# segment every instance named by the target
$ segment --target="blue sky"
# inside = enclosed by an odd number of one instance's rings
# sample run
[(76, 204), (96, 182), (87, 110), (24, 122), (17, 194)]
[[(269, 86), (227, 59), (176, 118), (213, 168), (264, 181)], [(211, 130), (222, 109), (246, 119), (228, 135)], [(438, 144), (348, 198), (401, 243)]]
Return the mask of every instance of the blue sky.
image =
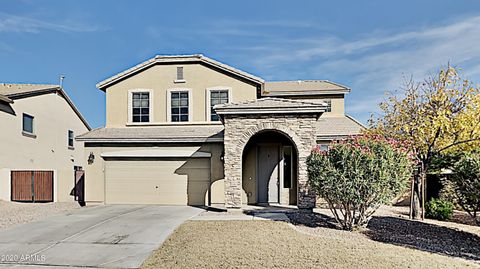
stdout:
[(420, 79), (449, 63), (462, 68), (463, 74), (474, 81), (480, 81), (480, 1), (258, 1), (92, 1), (12, 1), (0, 0), (0, 81), (24, 83), (58, 83), (59, 74), (67, 75), (63, 86), (94, 128), (105, 124), (105, 94), (94, 87), (97, 82), (158, 54), (185, 54), (200, 53), (268, 80), (327, 79), (352, 87), (352, 91), (347, 97), (346, 112), (365, 123), (372, 113), (378, 112), (377, 104), (383, 99), (385, 91), (398, 89), (403, 75), (411, 75)]

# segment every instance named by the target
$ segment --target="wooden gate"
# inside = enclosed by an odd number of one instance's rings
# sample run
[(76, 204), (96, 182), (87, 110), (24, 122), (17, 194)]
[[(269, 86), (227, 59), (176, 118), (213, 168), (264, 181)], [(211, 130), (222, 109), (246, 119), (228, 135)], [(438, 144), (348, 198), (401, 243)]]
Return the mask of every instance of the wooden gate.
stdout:
[(53, 171), (11, 171), (11, 201), (34, 202), (53, 202)]

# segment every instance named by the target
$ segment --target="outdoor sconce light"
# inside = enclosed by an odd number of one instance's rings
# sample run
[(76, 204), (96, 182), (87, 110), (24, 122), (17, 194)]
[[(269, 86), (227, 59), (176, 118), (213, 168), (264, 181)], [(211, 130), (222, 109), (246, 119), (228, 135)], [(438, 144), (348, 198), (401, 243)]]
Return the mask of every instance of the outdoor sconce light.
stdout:
[(88, 163), (89, 165), (93, 164), (95, 157), (93, 153), (94, 152), (90, 152), (89, 156), (88, 157)]
[(222, 151), (220, 158), (221, 161), (224, 162), (224, 152)]

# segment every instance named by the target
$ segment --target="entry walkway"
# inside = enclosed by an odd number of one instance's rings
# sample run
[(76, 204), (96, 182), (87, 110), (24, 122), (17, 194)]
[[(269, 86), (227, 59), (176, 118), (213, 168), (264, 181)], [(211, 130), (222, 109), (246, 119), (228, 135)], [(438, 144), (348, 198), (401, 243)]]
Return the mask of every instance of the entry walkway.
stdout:
[(217, 206), (211, 207), (205, 211), (194, 217), (190, 220), (209, 220), (213, 221), (220, 220), (265, 220), (284, 221), (289, 222), (289, 220), (285, 213), (292, 211), (296, 211), (298, 209), (294, 206), (286, 206), (282, 205), (274, 206), (265, 206), (249, 205), (245, 206), (240, 209), (230, 210), (227, 211), (221, 204)]

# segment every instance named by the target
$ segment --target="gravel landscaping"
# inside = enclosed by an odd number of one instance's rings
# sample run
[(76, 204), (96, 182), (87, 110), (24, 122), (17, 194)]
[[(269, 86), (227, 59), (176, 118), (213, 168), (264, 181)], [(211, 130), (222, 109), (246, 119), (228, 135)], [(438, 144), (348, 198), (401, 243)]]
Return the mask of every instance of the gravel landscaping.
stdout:
[[(480, 227), (473, 225), (427, 219), (423, 221), (413, 221), (408, 219), (408, 207), (403, 207), (383, 206), (376, 212), (366, 228), (359, 232), (373, 240), (386, 243), (407, 247), (454, 257), (459, 257), (475, 261), (480, 262)], [(330, 210), (326, 209), (315, 209), (314, 214), (301, 214), (294, 212), (287, 214), (294, 225), (300, 231), (315, 235), (324, 232), (316, 228), (322, 227), (337, 228)], [(465, 214), (463, 211), (456, 214)]]
[(39, 220), (58, 213), (72, 210), (80, 207), (77, 203), (73, 202), (61, 203), (24, 203), (1, 201), (0, 199), (0, 229), (5, 229), (15, 225), (29, 222)]
[[(143, 264), (142, 268), (356, 268), (480, 268), (479, 264), (469, 260), (437, 254), (433, 251), (425, 251), (390, 243), (379, 242), (359, 232), (348, 232), (330, 228), (320, 227), (295, 226), (283, 221), (189, 221), (180, 226), (154, 254)], [(314, 234), (300, 228), (316, 230)]]

